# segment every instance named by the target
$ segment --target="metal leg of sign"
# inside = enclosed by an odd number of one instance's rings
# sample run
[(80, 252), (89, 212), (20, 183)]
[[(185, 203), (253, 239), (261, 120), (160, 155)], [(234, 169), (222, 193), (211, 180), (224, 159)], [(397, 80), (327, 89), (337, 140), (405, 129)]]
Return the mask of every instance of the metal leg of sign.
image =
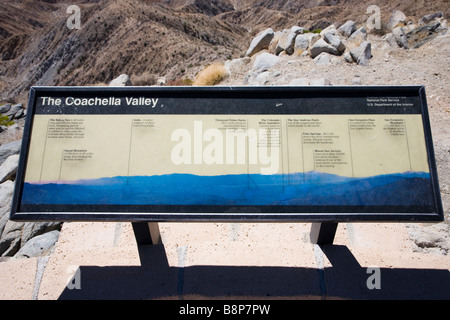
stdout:
[(138, 245), (150, 245), (161, 244), (161, 240), (158, 223), (156, 222), (133, 222), (132, 225), (136, 240)]
[(311, 243), (321, 245), (333, 244), (334, 239), (338, 224), (339, 223), (324, 223), (320, 222), (322, 223), (312, 223), (310, 234), (310, 239)]

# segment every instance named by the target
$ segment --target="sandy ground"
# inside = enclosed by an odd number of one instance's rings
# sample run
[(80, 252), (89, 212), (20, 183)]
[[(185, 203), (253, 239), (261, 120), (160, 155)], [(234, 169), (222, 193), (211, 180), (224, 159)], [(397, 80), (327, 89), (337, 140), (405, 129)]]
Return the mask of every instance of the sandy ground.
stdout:
[[(137, 247), (130, 223), (71, 222), (64, 224), (58, 241), (51, 256), (26, 259), (10, 259), (0, 263), (0, 299), (268, 299), (450, 299), (450, 257), (437, 254), (416, 252), (405, 223), (340, 223), (333, 246), (316, 246), (309, 242), (310, 223), (159, 223), (163, 245)], [(317, 79), (322, 77), (327, 78), (335, 85), (350, 85), (352, 79), (358, 76), (362, 85), (426, 85), (442, 198), (447, 219), (450, 211), (450, 130), (448, 125), (450, 116), (450, 44), (449, 37), (442, 37), (417, 50), (390, 50), (373, 38), (374, 53), (369, 65), (365, 67), (345, 64), (317, 67), (310, 58), (285, 56), (275, 70), (281, 73), (268, 84), (286, 83), (295, 78)], [(251, 65), (241, 67), (221, 85), (241, 85)], [(368, 287), (376, 273), (380, 289)]]

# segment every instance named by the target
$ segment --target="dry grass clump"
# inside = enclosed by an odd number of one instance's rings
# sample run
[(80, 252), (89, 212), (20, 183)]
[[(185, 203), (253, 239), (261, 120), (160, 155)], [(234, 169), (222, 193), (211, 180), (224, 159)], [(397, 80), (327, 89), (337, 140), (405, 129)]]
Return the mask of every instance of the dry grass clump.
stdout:
[(208, 66), (200, 72), (199, 73), (194, 81), (193, 85), (196, 86), (213, 86), (217, 84), (226, 76), (227, 72), (225, 66), (221, 63), (215, 63)]
[(193, 81), (186, 76), (185, 78), (180, 78), (174, 79), (167, 81), (166, 85), (169, 86), (191, 86), (193, 85)]

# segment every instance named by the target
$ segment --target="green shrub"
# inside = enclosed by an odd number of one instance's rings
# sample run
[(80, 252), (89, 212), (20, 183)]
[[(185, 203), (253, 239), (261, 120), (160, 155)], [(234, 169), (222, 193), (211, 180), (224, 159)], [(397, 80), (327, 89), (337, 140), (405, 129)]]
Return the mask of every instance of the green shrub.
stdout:
[(8, 116), (2, 116), (0, 113), (0, 125), (5, 126), (10, 126), (14, 124), (15, 123), (14, 121), (10, 121)]
[(312, 30), (304, 30), (304, 33), (315, 33), (320, 34), (321, 31), (322, 33), (322, 29), (316, 29)]

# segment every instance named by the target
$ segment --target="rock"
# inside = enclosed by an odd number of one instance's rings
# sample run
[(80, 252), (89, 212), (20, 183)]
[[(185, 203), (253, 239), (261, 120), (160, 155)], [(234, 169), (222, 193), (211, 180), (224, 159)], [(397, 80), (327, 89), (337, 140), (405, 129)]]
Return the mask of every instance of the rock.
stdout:
[(363, 27), (361, 27), (353, 33), (352, 34), (349, 38), (349, 40), (358, 41), (362, 42), (367, 40), (367, 32), (365, 28)]
[(22, 104), (20, 103), (11, 106), (11, 110), (16, 110), (15, 114), (14, 112), (14, 117), (15, 119), (19, 119), (24, 113), (24, 109)]
[(268, 48), (268, 52), (275, 54), (276, 52), (276, 48), (279, 41), (283, 32), (281, 31), (276, 31), (274, 34), (274, 36), (271, 41)]
[[(13, 233), (19, 230), (20, 234), (25, 223), (23, 222), (18, 222), (10, 220), (8, 220), (4, 227), (2, 234), (2, 237), (10, 233)], [(20, 239), (20, 236), (19, 237)]]
[(0, 256), (11, 256), (19, 249), (20, 245), (20, 237), (22, 224), (13, 222), (9, 220), (9, 215), (11, 206), (12, 196), (14, 188), (14, 183), (10, 180), (0, 184)]
[(329, 53), (331, 54), (338, 55), (339, 51), (333, 46), (328, 43), (323, 39), (319, 39), (310, 49), (311, 57), (313, 59), (323, 52)]
[(251, 60), (249, 57), (243, 57), (245, 58), (240, 58), (231, 60), (227, 60), (224, 64), (225, 68), (226, 68), (228, 73), (230, 74), (232, 73), (239, 72), (244, 66), (248, 64)]
[(320, 36), (323, 37), (325, 33), (331, 33), (335, 35), (338, 35), (338, 31), (335, 26), (334, 24), (331, 24), (320, 32)]
[(351, 50), (350, 53), (354, 61), (359, 65), (367, 65), (369, 60), (371, 57), (371, 43), (366, 41), (367, 42), (364, 42), (358, 47)]
[(320, 65), (324, 66), (332, 64), (331, 63), (330, 56), (331, 55), (325, 52), (323, 52), (320, 54), (315, 58), (314, 57), (314, 61), (316, 65)]
[(399, 26), (399, 27), (394, 28), (392, 31), (393, 34), (399, 47), (403, 48), (408, 49), (408, 42), (405, 34), (403, 28)]
[(387, 25), (387, 29), (390, 31), (392, 31), (396, 28), (400, 26), (402, 26), (401, 27), (406, 25), (406, 17), (404, 13), (402, 11), (398, 10), (393, 10), (393, 11)]
[(449, 254), (450, 248), (450, 232), (449, 225), (444, 223), (437, 223), (439, 224), (425, 225), (425, 226), (418, 224), (407, 224), (407, 230), (409, 235), (411, 239), (417, 247), (415, 251), (431, 253), (435, 253), (445, 255)]
[(4, 114), (10, 110), (11, 108), (11, 104), (9, 103), (5, 104), (0, 106), (0, 114)]
[(21, 109), (17, 112), (14, 115), (13, 119), (19, 119), (25, 116), (24, 110), (23, 108)]
[(2, 233), (0, 239), (0, 256), (12, 256), (20, 249), (21, 239), (21, 231), (24, 223), (8, 220), (5, 225)]
[(121, 74), (120, 76), (112, 80), (109, 84), (109, 86), (115, 87), (116, 86), (132, 86), (131, 80), (130, 80), (129, 76), (125, 74)]
[(164, 76), (159, 76), (161, 77), (157, 77), (156, 84), (154, 85), (159, 86), (165, 86), (166, 84), (166, 77)]
[(440, 35), (435, 38), (430, 42), (430, 46), (434, 48), (435, 50), (439, 50), (441, 48), (446, 47), (450, 47), (450, 33), (446, 35)]
[(272, 28), (269, 28), (259, 33), (252, 41), (246, 53), (246, 55), (250, 57), (262, 50), (268, 48), (270, 43), (274, 37), (274, 32)]
[(12, 105), (9, 110), (5, 113), (2, 115), (8, 116), (10, 120), (16, 119), (20, 118), (23, 114), (23, 108), (22, 104), (14, 104), (16, 105)]
[(277, 45), (276, 50), (276, 54), (280, 54), (284, 50), (287, 54), (292, 55), (294, 51), (294, 46), (295, 38), (296, 38), (298, 34), (302, 33), (306, 29), (299, 27), (295, 26), (288, 30), (283, 30), (283, 32)]
[(328, 33), (324, 33), (323, 38), (326, 42), (334, 47), (339, 53), (340, 54), (344, 52), (346, 47), (345, 46), (338, 36), (331, 32), (326, 32)]
[(249, 84), (252, 85), (257, 85), (259, 86), (266, 85), (269, 81), (271, 77), (271, 72), (267, 71), (266, 71), (257, 75), (253, 82)]
[(21, 144), (22, 140), (17, 140), (1, 146), (0, 147), (0, 165), (10, 156), (15, 154), (19, 154), (20, 152)]
[(315, 79), (310, 82), (310, 85), (313, 86), (327, 86), (332, 85), (330, 81), (331, 80), (329, 80), (325, 78), (321, 78), (319, 79)]
[(403, 27), (404, 32), (407, 33), (419, 27), (417, 25), (412, 23), (408, 23), (405, 27)]
[(317, 41), (321, 39), (320, 35), (316, 33), (309, 33), (307, 34), (306, 35), (307, 39), (308, 37), (309, 43), (309, 48), (313, 46)]
[(12, 200), (12, 196), (14, 189), (14, 182), (13, 182), (9, 180), (0, 185), (0, 239), (3, 232), (4, 228), (6, 224), (9, 220), (9, 214)]
[(303, 33), (306, 29), (302, 27), (297, 26), (293, 26), (291, 29), (291, 33), (292, 32), (298, 35)]
[(21, 239), (21, 243), (24, 244), (28, 242), (31, 239), (35, 237), (55, 230), (59, 231), (61, 228), (62, 222), (25, 222), (23, 228), (22, 227)]
[(296, 36), (294, 46), (294, 51), (299, 53), (300, 54), (307, 50), (309, 46), (310, 41), (308, 37), (306, 35), (302, 34)]
[(353, 63), (354, 62), (352, 57), (350, 53), (351, 52), (346, 51), (348, 52), (345, 52), (344, 56), (344, 60), (349, 63)]
[(367, 40), (367, 32), (365, 28), (363, 27), (361, 27), (352, 34), (346, 41), (346, 43), (345, 43), (348, 50), (351, 50), (359, 46), (365, 41)]
[(285, 50), (285, 46), (287, 41), (287, 38), (290, 32), (290, 30), (289, 29), (285, 29), (279, 34), (278, 39), (278, 41), (276, 45), (275, 52), (276, 55), (280, 54), (281, 52)]
[(2, 183), (6, 181), (7, 180), (12, 180), (15, 176), (17, 169), (19, 160), (19, 156), (17, 153), (16, 155), (12, 155), (7, 158), (6, 161), (4, 161), (0, 167), (0, 183)]
[(338, 31), (345, 37), (349, 37), (356, 29), (356, 25), (354, 21), (349, 20), (344, 24), (338, 28)]
[(16, 258), (28, 257), (27, 258), (40, 256), (45, 254), (49, 252), (49, 251), (54, 245), (58, 239), (59, 235), (59, 231), (55, 230), (50, 232), (37, 236), (33, 238), (24, 245), (14, 256)]
[(307, 86), (309, 85), (309, 81), (305, 78), (298, 78), (290, 81), (288, 85), (291, 86)]
[(437, 31), (440, 32), (441, 35), (443, 35), (447, 34), (448, 28), (448, 23), (447, 19), (441, 18), (436, 20), (441, 24)]
[(0, 145), (8, 143), (13, 141), (17, 141), (18, 139), (22, 139), (24, 128), (23, 123), (19, 125), (18, 123), (14, 123), (13, 125), (7, 126), (3, 132), (0, 137)]
[(434, 20), (436, 19), (443, 18), (443, 13), (441, 12), (437, 12), (433, 14), (429, 14), (422, 17), (419, 21), (419, 25), (423, 26), (424, 25), (428, 24)]
[(437, 21), (428, 24), (417, 28), (412, 30), (405, 35), (406, 42), (408, 47), (413, 48), (418, 48), (438, 36), (438, 32), (437, 31), (441, 24)]
[(342, 64), (342, 60), (341, 58), (337, 56), (331, 55), (330, 58), (330, 63), (333, 65), (340, 65)]
[(12, 232), (10, 232), (3, 236), (0, 240), (0, 255), (3, 257), (9, 256), (13, 256), (20, 248), (20, 230)]
[(274, 65), (280, 61), (280, 57), (277, 56), (266, 52), (263, 52), (257, 56), (253, 64), (252, 70), (257, 70), (261, 72), (265, 71), (269, 69), (274, 66)]
[(389, 33), (385, 35), (384, 35), (382, 39), (382, 40), (387, 42), (392, 48), (399, 48), (399, 46), (396, 39), (394, 34), (393, 33)]

